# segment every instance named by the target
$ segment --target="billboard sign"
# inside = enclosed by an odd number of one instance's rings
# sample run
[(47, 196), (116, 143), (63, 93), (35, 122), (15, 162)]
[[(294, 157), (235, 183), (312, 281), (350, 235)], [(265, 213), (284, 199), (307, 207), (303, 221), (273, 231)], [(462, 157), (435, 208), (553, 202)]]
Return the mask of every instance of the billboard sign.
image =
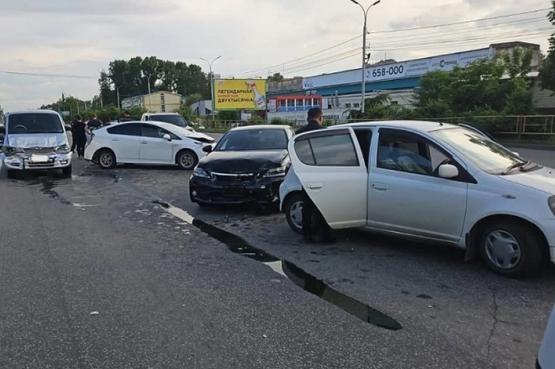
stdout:
[(266, 110), (266, 90), (267, 92), (266, 80), (256, 79), (216, 79), (214, 83), (215, 109), (221, 111), (231, 110), (235, 111), (240, 110)]
[[(367, 68), (365, 76), (366, 82), (374, 82), (407, 78), (420, 77), (429, 72), (438, 70), (449, 71), (453, 70), (457, 66), (463, 68), (474, 61), (491, 58), (494, 52), (489, 48), (470, 51), (414, 60), (403, 62), (386, 64)], [(361, 69), (347, 71), (304, 78), (303, 83), (303, 89), (307, 90), (337, 85), (361, 83)]]

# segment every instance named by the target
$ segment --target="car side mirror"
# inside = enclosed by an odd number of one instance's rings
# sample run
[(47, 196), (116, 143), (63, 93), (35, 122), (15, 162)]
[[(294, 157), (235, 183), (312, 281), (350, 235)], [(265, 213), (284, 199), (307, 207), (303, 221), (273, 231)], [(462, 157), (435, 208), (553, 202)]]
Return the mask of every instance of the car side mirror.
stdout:
[(169, 134), (165, 134), (161, 137), (164, 139), (168, 141), (172, 141), (172, 139), (170, 135)]
[(460, 173), (457, 167), (451, 164), (444, 164), (439, 167), (439, 177), (447, 179), (450, 179), (458, 177)]
[(202, 150), (206, 153), (210, 153), (214, 150), (213, 149), (211, 145), (206, 145), (208, 146), (204, 146)]

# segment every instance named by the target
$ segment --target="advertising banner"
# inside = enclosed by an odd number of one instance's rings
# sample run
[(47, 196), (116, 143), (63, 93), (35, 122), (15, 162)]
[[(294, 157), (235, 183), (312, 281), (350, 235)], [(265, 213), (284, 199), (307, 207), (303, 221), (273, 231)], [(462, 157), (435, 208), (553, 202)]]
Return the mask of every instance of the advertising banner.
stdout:
[[(395, 63), (386, 64), (378, 66), (371, 66), (366, 69), (365, 78), (366, 82), (374, 82), (424, 76), (427, 72), (438, 70), (449, 71), (457, 67), (463, 68), (474, 61), (491, 58), (494, 53), (488, 48), (464, 52), (456, 53)], [(361, 69), (346, 71), (311, 77), (304, 78), (303, 83), (303, 89), (308, 90), (337, 85), (355, 84), (361, 82)]]
[(242, 79), (219, 79), (214, 81), (215, 110), (221, 111), (232, 110), (266, 110), (266, 90), (267, 92), (266, 80)]

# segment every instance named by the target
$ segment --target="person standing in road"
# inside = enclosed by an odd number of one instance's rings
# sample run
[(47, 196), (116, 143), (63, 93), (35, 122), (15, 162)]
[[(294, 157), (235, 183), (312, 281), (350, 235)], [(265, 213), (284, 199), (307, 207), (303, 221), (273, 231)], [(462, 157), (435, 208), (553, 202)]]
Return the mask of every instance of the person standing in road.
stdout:
[(86, 124), (82, 121), (79, 115), (72, 124), (72, 128), (73, 144), (77, 149), (78, 157), (80, 158), (84, 157), (84, 152), (87, 139), (86, 134)]
[(96, 129), (102, 127), (103, 123), (98, 118), (96, 114), (93, 114), (87, 124), (87, 125), (90, 131), (91, 130)]
[[(304, 189), (303, 190), (302, 226), (305, 241), (310, 242), (334, 242), (335, 240), (330, 228), (320, 212), (317, 208)], [(316, 130), (324, 129), (323, 124), (323, 112), (321, 108), (313, 108), (308, 111), (308, 124), (302, 127), (295, 132), (299, 134)]]

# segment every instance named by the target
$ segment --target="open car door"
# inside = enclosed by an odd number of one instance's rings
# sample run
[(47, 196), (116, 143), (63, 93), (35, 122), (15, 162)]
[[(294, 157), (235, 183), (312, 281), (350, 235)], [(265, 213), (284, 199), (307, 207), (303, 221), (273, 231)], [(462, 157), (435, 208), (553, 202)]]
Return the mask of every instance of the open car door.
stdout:
[(295, 137), (289, 142), (289, 152), (291, 157), (293, 169), (302, 184), (303, 188), (319, 210), (331, 228), (335, 229), (365, 226), (367, 222), (368, 171), (356, 135), (351, 127), (343, 127), (309, 132)]

